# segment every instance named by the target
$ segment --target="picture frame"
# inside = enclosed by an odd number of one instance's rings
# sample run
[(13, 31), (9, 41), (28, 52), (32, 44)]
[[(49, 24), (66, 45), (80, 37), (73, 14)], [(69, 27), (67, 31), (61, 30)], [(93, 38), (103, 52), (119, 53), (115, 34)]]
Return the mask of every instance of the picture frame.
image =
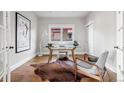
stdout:
[(15, 36), (16, 34), (16, 41), (15, 39), (16, 42), (15, 43), (16, 49), (16, 53), (18, 53), (32, 49), (31, 48), (31, 21), (27, 18), (21, 14), (17, 12), (16, 13), (16, 21), (15, 19), (16, 23), (15, 21), (16, 24), (15, 29), (16, 29), (15, 33), (16, 31)]

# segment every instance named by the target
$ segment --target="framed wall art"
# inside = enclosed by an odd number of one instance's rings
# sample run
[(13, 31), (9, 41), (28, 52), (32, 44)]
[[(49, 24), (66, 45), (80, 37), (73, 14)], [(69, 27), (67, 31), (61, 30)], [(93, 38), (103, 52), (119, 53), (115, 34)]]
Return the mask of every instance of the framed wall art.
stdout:
[(16, 43), (15, 41), (16, 45), (16, 53), (19, 53), (24, 51), (32, 49), (31, 48), (31, 21), (27, 18), (20, 14), (16, 12)]

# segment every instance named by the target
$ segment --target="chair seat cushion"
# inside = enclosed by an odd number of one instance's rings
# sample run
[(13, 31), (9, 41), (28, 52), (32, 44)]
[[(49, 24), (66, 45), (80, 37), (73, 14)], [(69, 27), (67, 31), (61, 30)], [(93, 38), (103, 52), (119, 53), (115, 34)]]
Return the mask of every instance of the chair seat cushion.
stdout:
[(93, 67), (87, 63), (84, 62), (80, 60), (78, 60), (77, 63), (77, 65), (83, 68), (91, 69), (89, 68)]
[(78, 66), (76, 67), (82, 71), (92, 74), (97, 75), (97, 68), (95, 67), (89, 68), (91, 69), (80, 67), (82, 66)]

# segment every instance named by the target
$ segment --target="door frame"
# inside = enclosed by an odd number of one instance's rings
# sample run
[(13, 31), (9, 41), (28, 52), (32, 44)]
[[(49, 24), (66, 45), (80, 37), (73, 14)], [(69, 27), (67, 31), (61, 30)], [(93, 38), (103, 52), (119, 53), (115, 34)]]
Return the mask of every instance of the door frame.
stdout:
[(9, 69), (10, 67), (10, 58), (9, 60), (10, 56), (9, 58), (10, 54), (9, 55), (10, 51), (9, 53), (10, 39), (10, 12), (6, 11), (2, 11), (2, 16), (3, 14), (2, 18), (3, 22), (2, 25), (0, 25), (1, 26), (3, 31), (2, 32), (2, 37), (3, 35), (2, 39), (1, 43), (2, 41), (1, 46), (2, 46), (1, 49), (1, 54), (3, 55), (2, 59), (3, 57), (3, 74), (0, 78), (3, 78), (3, 82), (10, 81), (10, 75), (7, 73), (11, 70)]
[[(93, 55), (95, 54), (94, 41), (96, 39), (94, 38), (95, 36), (94, 36), (94, 22), (93, 21), (90, 21), (89, 23), (85, 25), (87, 31), (87, 36), (88, 38), (87, 38), (88, 40), (87, 40), (87, 43), (88, 43), (88, 52)], [(92, 38), (93, 40), (92, 40), (93, 42), (92, 43), (93, 44), (92, 47), (93, 48), (92, 51), (90, 51), (89, 47), (90, 48), (90, 46), (89, 46), (90, 44), (89, 44), (89, 30), (88, 29), (90, 25), (93, 25), (93, 29), (92, 30), (93, 30), (93, 38)], [(91, 53), (90, 53), (91, 52)]]
[(117, 36), (116, 39), (116, 46), (113, 48), (116, 48), (117, 54), (117, 61), (116, 59), (117, 65), (117, 81), (124, 81), (124, 12), (122, 11), (117, 11), (116, 13), (117, 19), (116, 36)]

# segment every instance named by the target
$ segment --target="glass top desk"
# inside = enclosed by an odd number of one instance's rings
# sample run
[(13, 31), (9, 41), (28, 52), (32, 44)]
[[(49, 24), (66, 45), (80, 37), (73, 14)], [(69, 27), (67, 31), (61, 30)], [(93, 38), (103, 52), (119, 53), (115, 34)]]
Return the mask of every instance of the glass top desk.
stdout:
[(63, 51), (68, 50), (66, 51), (71, 51), (72, 55), (73, 61), (75, 61), (75, 54), (74, 50), (77, 48), (73, 46), (74, 47), (52, 47), (46, 46), (49, 50), (49, 54), (48, 63), (51, 62), (53, 54), (53, 51), (59, 50), (57, 51)]

